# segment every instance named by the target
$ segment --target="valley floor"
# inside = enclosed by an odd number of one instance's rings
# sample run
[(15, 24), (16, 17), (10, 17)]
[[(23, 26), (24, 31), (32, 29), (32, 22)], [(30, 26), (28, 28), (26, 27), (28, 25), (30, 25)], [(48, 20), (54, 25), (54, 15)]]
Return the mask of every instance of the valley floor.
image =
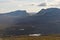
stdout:
[(1, 37), (0, 40), (60, 40), (60, 36), (20, 36), (12, 37), (14, 36), (10, 37)]

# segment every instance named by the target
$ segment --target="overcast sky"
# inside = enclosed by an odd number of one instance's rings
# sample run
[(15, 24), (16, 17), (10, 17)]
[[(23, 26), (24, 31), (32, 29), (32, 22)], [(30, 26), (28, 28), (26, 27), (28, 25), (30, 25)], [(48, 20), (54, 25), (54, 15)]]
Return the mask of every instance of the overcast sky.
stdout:
[(0, 13), (11, 12), (11, 11), (20, 10), (26, 10), (28, 12), (37, 12), (41, 10), (42, 8), (55, 7), (59, 8), (60, 6), (60, 0), (0, 0)]

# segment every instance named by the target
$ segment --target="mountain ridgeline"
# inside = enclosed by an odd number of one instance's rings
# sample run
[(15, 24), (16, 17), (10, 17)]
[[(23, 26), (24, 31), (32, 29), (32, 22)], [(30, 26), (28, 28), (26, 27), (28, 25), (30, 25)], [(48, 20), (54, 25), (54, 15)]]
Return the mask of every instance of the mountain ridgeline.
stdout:
[(6, 35), (22, 35), (35, 33), (48, 34), (59, 34), (60, 32), (60, 9), (56, 8), (49, 8), (47, 9), (43, 9), (34, 15), (30, 16), (26, 11), (19, 11), (19, 10), (12, 12), (4, 14), (0, 14), (0, 29), (4, 31), (2, 32), (0, 32)]

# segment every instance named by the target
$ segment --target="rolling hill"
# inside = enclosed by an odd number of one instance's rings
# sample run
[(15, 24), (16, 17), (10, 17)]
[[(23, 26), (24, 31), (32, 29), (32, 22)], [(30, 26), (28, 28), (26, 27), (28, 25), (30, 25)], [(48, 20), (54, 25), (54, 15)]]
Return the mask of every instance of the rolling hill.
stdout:
[[(11, 35), (15, 34), (16, 35), (20, 35), (24, 34), (22, 35), (34, 33), (48, 34), (59, 34), (60, 32), (60, 9), (56, 8), (49, 8), (47, 9), (43, 9), (34, 15), (32, 16), (27, 16), (23, 18), (19, 18), (21, 17), (16, 18), (12, 21), (14, 25), (11, 25), (10, 27), (6, 27), (8, 28), (4, 30), (5, 34)], [(16, 13), (20, 14), (18, 13), (20, 12), (14, 12), (16, 15), (13, 14), (15, 16), (17, 16), (17, 14)], [(20, 30), (23, 29), (25, 30)], [(22, 14), (22, 13), (21, 12), (21, 14)], [(24, 13), (24, 15), (25, 15), (25, 14)], [(11, 14), (11, 15), (12, 15), (12, 14)]]

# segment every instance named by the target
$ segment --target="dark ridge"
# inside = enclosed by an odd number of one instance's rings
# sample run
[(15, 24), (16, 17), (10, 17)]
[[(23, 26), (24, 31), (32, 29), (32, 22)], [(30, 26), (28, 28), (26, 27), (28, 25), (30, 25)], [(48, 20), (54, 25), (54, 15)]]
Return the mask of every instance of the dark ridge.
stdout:
[[(35, 33), (36, 34), (36, 33), (41, 33), (41, 34), (59, 34), (60, 33), (60, 9), (57, 8), (48, 8), (48, 9), (43, 9), (40, 11), (35, 15), (34, 16), (27, 16), (26, 17), (24, 16), (24, 18), (22, 18), (23, 16), (22, 17), (14, 17), (12, 16), (11, 18), (8, 17), (9, 19), (6, 18), (6, 17), (3, 17), (3, 19), (2, 18), (0, 18), (0, 25), (2, 23), (8, 24), (8, 27), (6, 27), (6, 29), (4, 30), (4, 35), (22, 35), (22, 34), (25, 35), (25, 34), (31, 34), (31, 33)], [(20, 11), (18, 11), (17, 12), (15, 11), (15, 12), (13, 12), (13, 15), (14, 13), (19, 14), (20, 13)], [(22, 31), (22, 30), (19, 30), (19, 29), (26, 29)], [(25, 16), (25, 12), (23, 12), (21, 14), (24, 13)], [(17, 16), (17, 15), (14, 15), (14, 16)], [(5, 26), (3, 26), (4, 28)], [(12, 15), (12, 14), (11, 14)], [(7, 20), (7, 21), (6, 20)], [(12, 21), (13, 20), (13, 21)], [(3, 24), (2, 25), (3, 25)], [(11, 25), (10, 24), (11, 24)], [(9, 25), (10, 25), (10, 26)], [(1, 27), (2, 27), (2, 26)]]

